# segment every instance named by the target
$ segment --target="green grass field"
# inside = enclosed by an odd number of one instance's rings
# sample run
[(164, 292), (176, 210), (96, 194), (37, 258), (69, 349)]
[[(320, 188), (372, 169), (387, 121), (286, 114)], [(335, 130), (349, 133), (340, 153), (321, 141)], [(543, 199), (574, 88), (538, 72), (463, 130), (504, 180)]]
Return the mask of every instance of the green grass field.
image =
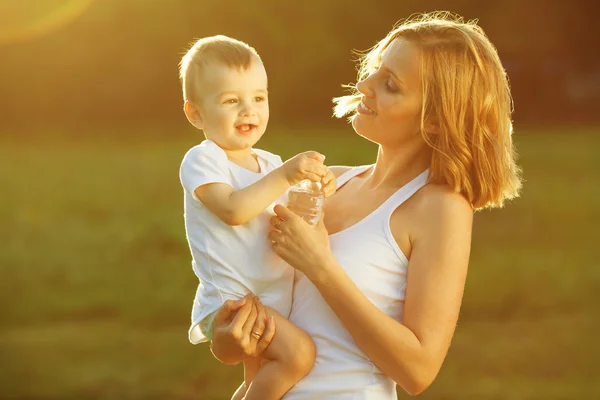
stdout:
[[(207, 345), (192, 346), (187, 340), (190, 307), (196, 284), (185, 239), (182, 216), (182, 193), (178, 179), (179, 163), (185, 151), (200, 139), (188, 128), (158, 129), (150, 130), (121, 128), (75, 134), (60, 132), (0, 136), (0, 304), (0, 399), (227, 399), (241, 380), (241, 368), (221, 365), (212, 358)], [(515, 138), (526, 180), (521, 198), (498, 210), (476, 213), (471, 264), (461, 316), (452, 347), (436, 382), (419, 398), (440, 400), (471, 399), (600, 399), (600, 346), (595, 338), (600, 327), (600, 264), (598, 258), (600, 206), (600, 129), (517, 130)], [(327, 155), (327, 163), (353, 165), (374, 162), (375, 147), (349, 131), (308, 132), (272, 129), (259, 145), (286, 158), (302, 150), (315, 149)]]

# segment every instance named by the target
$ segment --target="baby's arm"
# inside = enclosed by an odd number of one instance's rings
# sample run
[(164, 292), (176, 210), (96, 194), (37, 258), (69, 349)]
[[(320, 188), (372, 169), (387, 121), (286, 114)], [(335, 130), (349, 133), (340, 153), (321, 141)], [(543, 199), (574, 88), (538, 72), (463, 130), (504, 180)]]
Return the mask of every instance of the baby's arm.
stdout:
[(212, 212), (224, 222), (232, 226), (244, 224), (261, 213), (291, 186), (305, 179), (310, 179), (314, 181), (319, 181), (329, 172), (322, 162), (325, 157), (315, 152), (304, 152), (286, 161), (281, 167), (274, 170), (255, 183), (242, 189), (235, 191), (231, 186), (224, 183), (211, 183), (197, 187), (194, 191), (199, 200)]

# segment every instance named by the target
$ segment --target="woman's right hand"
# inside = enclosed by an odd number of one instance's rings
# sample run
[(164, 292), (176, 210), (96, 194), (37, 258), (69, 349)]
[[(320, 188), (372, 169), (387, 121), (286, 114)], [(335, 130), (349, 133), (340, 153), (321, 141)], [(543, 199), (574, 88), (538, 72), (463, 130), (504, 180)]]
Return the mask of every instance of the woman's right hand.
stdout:
[(258, 298), (250, 294), (240, 300), (227, 300), (215, 314), (213, 329), (213, 338), (211, 342), (211, 351), (216, 358), (226, 364), (233, 365), (261, 354), (271, 342), (275, 333), (275, 324), (272, 317), (268, 318), (264, 307)]

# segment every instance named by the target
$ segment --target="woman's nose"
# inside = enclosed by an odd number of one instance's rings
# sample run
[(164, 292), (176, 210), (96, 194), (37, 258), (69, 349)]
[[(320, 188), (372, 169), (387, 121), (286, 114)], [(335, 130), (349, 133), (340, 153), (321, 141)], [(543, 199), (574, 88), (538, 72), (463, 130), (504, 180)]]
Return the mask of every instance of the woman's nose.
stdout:
[(356, 87), (359, 92), (367, 97), (373, 97), (374, 93), (371, 87), (371, 81), (370, 77), (368, 77), (364, 79), (358, 82), (357, 81)]

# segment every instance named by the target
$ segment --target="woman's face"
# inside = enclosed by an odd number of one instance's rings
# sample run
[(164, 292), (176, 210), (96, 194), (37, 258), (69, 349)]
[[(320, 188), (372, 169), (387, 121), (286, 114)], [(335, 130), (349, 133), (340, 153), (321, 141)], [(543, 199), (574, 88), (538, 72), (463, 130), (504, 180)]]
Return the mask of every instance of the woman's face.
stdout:
[(391, 147), (400, 147), (408, 141), (421, 139), (420, 130), (420, 117), (422, 101), (422, 95), (421, 80), (419, 68), (419, 50), (414, 44), (401, 38), (397, 38), (381, 53), (381, 62), (373, 73), (365, 79), (357, 83), (357, 88), (363, 96), (357, 107), (357, 112), (352, 121), (353, 127), (358, 134), (378, 144)]

